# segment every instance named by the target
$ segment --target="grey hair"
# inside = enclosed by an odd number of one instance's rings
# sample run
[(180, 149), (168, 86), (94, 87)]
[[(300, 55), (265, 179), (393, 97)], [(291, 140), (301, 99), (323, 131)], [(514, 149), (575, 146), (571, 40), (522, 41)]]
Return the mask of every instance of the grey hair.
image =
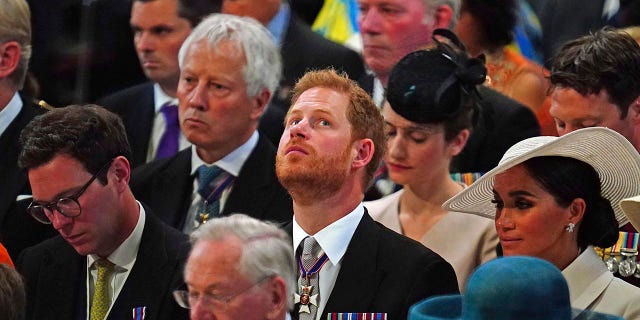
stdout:
[(461, 0), (422, 0), (425, 5), (426, 15), (432, 19), (436, 15), (436, 10), (439, 6), (444, 5), (448, 6), (452, 9), (453, 13), (451, 21), (448, 27), (451, 31), (455, 26), (460, 13), (461, 4)]
[(198, 241), (221, 241), (230, 236), (240, 239), (243, 243), (242, 254), (237, 268), (241, 273), (254, 281), (258, 281), (272, 275), (278, 275), (286, 281), (287, 305), (289, 310), (293, 310), (293, 297), (297, 281), (297, 273), (295, 264), (291, 237), (276, 225), (272, 223), (261, 221), (243, 214), (233, 214), (233, 215), (212, 220), (201, 226), (191, 234), (191, 241), (194, 247)]
[(17, 66), (14, 72), (9, 77), (16, 90), (22, 90), (28, 69), (29, 61), (32, 53), (31, 40), (31, 16), (28, 4), (25, 0), (3, 0), (0, 6), (0, 43), (4, 44), (11, 41), (17, 42), (21, 49), (21, 55)]
[(0, 319), (13, 320), (21, 320), (25, 318), (25, 312), (26, 300), (24, 283), (22, 278), (18, 272), (7, 264), (0, 263)]
[(186, 53), (190, 46), (201, 41), (206, 41), (213, 51), (218, 43), (225, 40), (235, 43), (238, 51), (242, 50), (246, 59), (246, 63), (242, 71), (247, 88), (248, 97), (256, 97), (262, 90), (267, 89), (273, 96), (281, 78), (282, 64), (279, 51), (269, 31), (253, 18), (235, 16), (235, 15), (215, 13), (208, 16), (195, 28), (184, 42), (178, 56), (180, 68), (183, 68)]

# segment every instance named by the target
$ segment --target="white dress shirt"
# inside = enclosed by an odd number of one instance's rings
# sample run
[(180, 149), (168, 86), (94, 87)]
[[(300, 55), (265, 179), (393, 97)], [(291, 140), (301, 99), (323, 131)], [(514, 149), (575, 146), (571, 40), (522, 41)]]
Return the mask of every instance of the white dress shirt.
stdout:
[[(115, 265), (115, 273), (111, 279), (108, 287), (110, 302), (109, 312), (123, 287), (136, 261), (139, 248), (146, 218), (143, 206), (138, 201), (139, 211), (138, 221), (132, 232), (114, 252), (106, 258)], [(86, 283), (87, 301), (86, 308), (87, 319), (89, 319), (91, 303), (95, 287), (95, 283), (97, 278), (97, 266), (94, 262), (101, 258), (96, 255), (91, 254), (87, 256), (87, 276)]]
[(9, 102), (5, 107), (0, 109), (0, 137), (8, 127), (15, 119), (22, 109), (23, 105), (22, 101), (17, 91)]
[[(293, 244), (294, 252), (306, 236), (312, 236), (317, 242), (326, 254), (329, 260), (325, 263), (319, 273), (318, 284), (320, 288), (320, 299), (316, 319), (319, 320), (323, 312), (329, 297), (335, 284), (341, 265), (341, 261), (345, 253), (353, 235), (365, 212), (362, 202), (351, 212), (345, 216), (329, 225), (313, 235), (308, 235), (297, 222), (294, 213), (293, 226)], [(300, 289), (296, 288), (297, 293)]]
[[(178, 105), (178, 99), (169, 96), (161, 89), (160, 84), (154, 83), (153, 87), (154, 91), (154, 106), (155, 110), (152, 131), (147, 152), (146, 162), (149, 162), (155, 159), (158, 147), (159, 144), (166, 127), (166, 121), (160, 109), (166, 104), (171, 104)], [(182, 150), (190, 146), (191, 144), (180, 131), (179, 142), (179, 150)]]
[[(212, 166), (215, 165), (219, 167), (237, 178), (244, 164), (253, 151), (257, 144), (259, 139), (258, 131), (254, 131), (250, 138), (242, 145), (221, 159), (211, 164), (206, 163), (198, 156), (195, 145), (191, 148), (192, 152), (191, 163), (191, 175), (197, 175), (197, 169), (202, 165)], [(199, 206), (203, 199), (198, 192), (199, 183), (197, 178), (193, 180), (193, 189), (191, 203), (185, 222), (183, 229), (184, 234), (190, 234), (197, 226), (195, 220)], [(220, 210), (222, 211), (230, 193), (233, 187), (234, 183), (230, 183), (223, 191), (220, 197)]]

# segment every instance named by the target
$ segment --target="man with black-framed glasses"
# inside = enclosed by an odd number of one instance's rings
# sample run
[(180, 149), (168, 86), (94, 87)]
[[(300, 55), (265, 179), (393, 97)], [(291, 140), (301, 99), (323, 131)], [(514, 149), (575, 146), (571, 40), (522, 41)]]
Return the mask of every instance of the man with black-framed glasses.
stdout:
[(27, 291), (27, 319), (124, 319), (134, 317), (134, 319), (188, 319), (188, 314), (173, 301), (172, 291), (182, 284), (181, 274), (189, 249), (189, 244), (186, 236), (164, 224), (134, 197), (128, 185), (131, 171), (129, 159), (131, 153), (122, 122), (118, 116), (98, 106), (84, 105), (57, 109), (35, 118), (23, 131), (20, 138), (23, 148), (19, 158), (19, 166), (27, 171), (34, 199), (26, 211), (36, 220), (45, 224), (51, 224), (60, 235), (23, 251), (18, 260), (17, 267), (25, 279)]

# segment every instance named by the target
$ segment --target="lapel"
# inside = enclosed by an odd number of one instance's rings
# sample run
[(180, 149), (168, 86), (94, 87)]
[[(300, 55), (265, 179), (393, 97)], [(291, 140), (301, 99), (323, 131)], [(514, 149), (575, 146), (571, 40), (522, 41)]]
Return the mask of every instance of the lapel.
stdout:
[(299, 36), (301, 33), (300, 27), (297, 22), (295, 15), (291, 15), (289, 21), (285, 36), (282, 43), (281, 50), (283, 65), (283, 76), (281, 82), (281, 86), (288, 90), (293, 89), (289, 87), (294, 85), (296, 80), (296, 66), (304, 65), (304, 55), (300, 53), (301, 47), (307, 40)]
[(166, 284), (170, 281), (164, 272), (169, 268), (174, 271), (169, 264), (171, 262), (167, 256), (165, 236), (161, 226), (161, 222), (145, 207), (147, 213), (146, 218), (145, 225), (138, 252), (136, 261), (128, 277), (109, 314), (109, 319), (121, 319), (121, 315), (132, 313), (133, 308), (138, 307), (147, 307), (147, 318), (156, 318), (152, 315), (155, 314), (160, 310), (163, 292), (166, 292)]
[(128, 135), (133, 154), (133, 163), (132, 167), (136, 167), (145, 163), (152, 130), (155, 112), (153, 89), (153, 83), (150, 82), (143, 85), (139, 94), (132, 96), (131, 104), (126, 112), (130, 115), (123, 118)]
[(263, 218), (266, 211), (266, 206), (273, 196), (273, 189), (270, 185), (278, 183), (274, 173), (275, 163), (275, 149), (261, 134), (258, 143), (247, 159), (234, 183), (232, 190), (223, 209), (222, 215), (228, 215), (235, 212), (243, 212), (251, 215), (259, 219)]
[(191, 167), (191, 148), (187, 148), (181, 151), (168, 162), (166, 164), (163, 170), (161, 170), (153, 177), (153, 181), (151, 186), (150, 201), (149, 205), (153, 207), (154, 212), (166, 223), (180, 230), (182, 230), (186, 213), (190, 205), (191, 196), (193, 189), (193, 177), (190, 173)]
[(78, 255), (75, 250), (64, 241), (60, 236), (55, 239), (54, 245), (49, 247), (42, 258), (42, 266), (38, 275), (39, 282), (48, 289), (39, 290), (35, 298), (35, 303), (38, 307), (34, 308), (37, 313), (34, 313), (34, 319), (48, 319), (53, 317), (60, 319), (80, 319), (84, 317), (86, 310), (86, 257)]
[(382, 280), (383, 275), (377, 270), (377, 264), (379, 233), (378, 227), (366, 211), (358, 226), (348, 246), (341, 263), (341, 267), (333, 289), (325, 307), (321, 319), (326, 319), (329, 312), (364, 312), (370, 309), (369, 307), (376, 295), (379, 284)]
[(2, 177), (0, 184), (0, 215), (0, 222), (4, 221), (4, 216), (8, 209), (16, 201), (16, 196), (22, 193), (30, 193), (27, 175), (18, 168), (17, 161), (21, 148), (18, 141), (20, 133), (30, 120), (43, 112), (40, 108), (32, 104), (29, 99), (22, 98), (23, 105), (22, 109), (5, 131), (0, 137), (0, 177)]

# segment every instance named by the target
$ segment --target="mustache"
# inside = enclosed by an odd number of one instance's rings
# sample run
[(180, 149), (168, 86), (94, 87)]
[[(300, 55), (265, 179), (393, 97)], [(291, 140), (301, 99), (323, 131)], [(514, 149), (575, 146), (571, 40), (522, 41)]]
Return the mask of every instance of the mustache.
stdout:
[(315, 151), (312, 146), (305, 142), (303, 138), (299, 137), (294, 137), (284, 146), (283, 150), (286, 150), (291, 147), (299, 147), (310, 153), (316, 152)]

